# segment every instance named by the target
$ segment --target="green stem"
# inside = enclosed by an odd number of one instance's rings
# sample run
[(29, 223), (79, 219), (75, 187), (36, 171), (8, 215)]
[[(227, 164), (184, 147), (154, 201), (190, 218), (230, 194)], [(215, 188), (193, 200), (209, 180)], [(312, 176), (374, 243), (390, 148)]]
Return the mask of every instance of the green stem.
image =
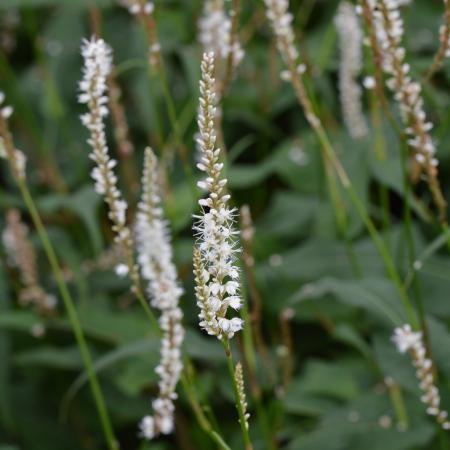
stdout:
[(113, 431), (99, 383), (95, 373), (92, 360), (73, 300), (66, 284), (55, 252), (31, 195), (24, 181), (18, 179), (18, 184), (24, 201), (28, 209), (42, 243), (49, 262), (53, 272), (73, 330), (86, 371), (101, 423), (105, 439), (109, 450), (118, 450), (119, 447)]
[(240, 399), (237, 383), (235, 376), (235, 372), (233, 359), (230, 344), (228, 338), (224, 338), (222, 342), (224, 346), (228, 369), (229, 373), (232, 383), (233, 390), (235, 398), (236, 406), (238, 412), (240, 425), (245, 446), (245, 450), (253, 450), (253, 446), (251, 442), (250, 436), (246, 424), (245, 412), (243, 409)]
[(219, 433), (212, 428), (211, 424), (205, 415), (192, 388), (194, 385), (191, 379), (189, 381), (184, 373), (181, 377), (181, 382), (186, 395), (193, 411), (200, 426), (210, 437), (219, 447), (222, 450), (231, 450)]
[(242, 313), (241, 316), (247, 326), (243, 327), (243, 344), (245, 356), (248, 365), (251, 371), (255, 374), (256, 368), (256, 354), (253, 340), (252, 335), (252, 329), (251, 325), (252, 321), (249, 314), (248, 307), (248, 302), (243, 302), (243, 306), (241, 310)]
[(344, 168), (341, 164), (335, 153), (322, 126), (320, 125), (314, 128), (318, 138), (323, 148), (332, 162), (335, 169), (342, 184), (354, 206), (358, 214), (365, 225), (384, 263), (386, 271), (395, 286), (405, 311), (408, 320), (412, 327), (418, 329), (418, 322), (411, 302), (404, 288), (402, 281), (396, 268), (394, 262), (384, 241), (378, 232), (363, 203), (354, 188)]
[(146, 314), (152, 325), (155, 330), (160, 330), (158, 322), (145, 297), (140, 287), (139, 287), (135, 289), (135, 294), (138, 299), (139, 302), (143, 308)]
[(162, 87), (163, 94), (168, 114), (169, 119), (176, 145), (178, 148), (185, 175), (191, 187), (195, 199), (197, 195), (196, 185), (193, 173), (186, 150), (186, 148), (182, 140), (174, 102), (170, 91), (163, 62), (158, 70), (159, 77)]
[(391, 402), (394, 408), (395, 413), (399, 423), (398, 424), (403, 427), (408, 428), (409, 424), (409, 420), (406, 408), (403, 399), (401, 388), (395, 381), (387, 384), (388, 389)]
[(255, 401), (256, 409), (256, 414), (261, 431), (266, 440), (269, 450), (275, 450), (274, 442), (265, 410), (261, 400), (261, 390), (258, 382), (256, 378), (257, 369), (256, 364), (256, 353), (251, 325), (252, 321), (248, 309), (248, 302), (244, 302), (241, 312), (242, 312), (241, 317), (247, 325), (243, 329), (243, 346), (245, 359), (251, 374), (251, 386), (252, 396)]
[[(383, 134), (383, 124), (381, 116), (381, 108), (380, 101), (377, 99), (375, 90), (369, 90), (369, 99), (371, 119), (372, 124), (375, 136), (374, 137), (374, 151), (376, 158), (379, 163), (385, 162), (386, 158), (386, 145), (385, 138)], [(388, 246), (389, 244), (389, 232), (391, 224), (390, 217), (390, 209), (389, 192), (385, 185), (380, 182), (379, 185), (379, 196), (382, 212), (382, 221), (385, 238)]]
[[(404, 192), (405, 199), (403, 217), (404, 215), (404, 226), (408, 249), (409, 264), (412, 268), (416, 259), (416, 254), (412, 230), (412, 221), (410, 203), (410, 184), (408, 178), (408, 173), (406, 155), (407, 148), (401, 145), (400, 152), (403, 176)], [(428, 335), (425, 317), (424, 303), (423, 302), (421, 287), (417, 275), (413, 279), (413, 286), (420, 322), (425, 335), (425, 341), (428, 341)]]

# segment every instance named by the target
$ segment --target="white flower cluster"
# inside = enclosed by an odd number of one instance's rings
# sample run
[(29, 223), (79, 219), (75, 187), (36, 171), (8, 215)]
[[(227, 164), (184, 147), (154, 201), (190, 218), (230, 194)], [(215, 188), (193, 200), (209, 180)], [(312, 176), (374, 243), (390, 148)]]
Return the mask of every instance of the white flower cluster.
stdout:
[(215, 148), (216, 138), (214, 127), (214, 119), (216, 111), (215, 102), (214, 53), (204, 53), (201, 66), (202, 76), (200, 83), (200, 103), (198, 119), (198, 124), (200, 132), (198, 143), (201, 150), (201, 160), (196, 166), (207, 175), (205, 180), (198, 182), (199, 188), (209, 191), (209, 197), (199, 200), (202, 211), (194, 228), (198, 242), (194, 256), (194, 270), (197, 285), (196, 290), (198, 305), (201, 309), (200, 316), (200, 326), (206, 330), (210, 335), (214, 335), (221, 339), (225, 336), (230, 338), (243, 327), (243, 321), (239, 318), (235, 317), (231, 319), (225, 318), (229, 307), (238, 310), (242, 303), (239, 293), (239, 273), (235, 263), (235, 254), (238, 250), (234, 237), (238, 232), (234, 230), (234, 218), (236, 211), (227, 205), (230, 199), (230, 195), (226, 194), (225, 189), (227, 182), (222, 176), (223, 163), (219, 162), (220, 150)]
[(266, 15), (272, 25), (273, 30), (277, 38), (277, 44), (281, 54), (286, 56), (294, 61), (298, 60), (298, 52), (294, 44), (295, 38), (292, 26), (293, 16), (288, 10), (289, 8), (289, 0), (264, 0), (267, 10)]
[(434, 157), (435, 151), (435, 146), (429, 132), (434, 125), (427, 121), (424, 109), (424, 104), (421, 94), (421, 87), (420, 83), (413, 81), (410, 75), (410, 65), (405, 62), (405, 50), (401, 45), (404, 30), (403, 21), (399, 9), (399, 0), (369, 0), (369, 4), (372, 10), (376, 35), (383, 58), (383, 69), (390, 77), (387, 81), (388, 88), (394, 92), (394, 98), (399, 104), (402, 118), (406, 126), (405, 131), (409, 137), (408, 144), (414, 149), (416, 162), (429, 174), (429, 168), (438, 166), (438, 160)]
[(13, 112), (13, 108), (11, 106), (7, 105), (2, 106), (5, 100), (5, 94), (0, 90), (0, 158), (8, 160), (12, 168), (14, 176), (20, 179), (25, 179), (26, 157), (23, 152), (15, 148), (8, 127), (7, 122)]
[(348, 1), (343, 1), (339, 6), (335, 19), (335, 23), (339, 38), (341, 56), (340, 60), (339, 75), (339, 88), (341, 105), (345, 122), (349, 132), (353, 138), (358, 139), (365, 137), (368, 133), (368, 128), (362, 112), (361, 97), (362, 90), (357, 80), (362, 68), (362, 42), (363, 36), (354, 7)]
[(160, 434), (168, 434), (172, 432), (174, 427), (174, 401), (177, 397), (176, 388), (183, 367), (180, 349), (184, 338), (184, 331), (181, 321), (183, 315), (178, 305), (182, 292), (178, 282), (176, 269), (173, 263), (172, 251), (168, 226), (163, 217), (157, 179), (158, 179), (156, 156), (149, 147), (145, 151), (145, 157), (143, 179), (143, 193), (136, 219), (136, 241), (142, 276), (148, 283), (148, 292), (151, 299), (151, 305), (161, 311), (159, 323), (162, 332), (161, 353), (161, 361), (155, 370), (160, 378), (159, 387), (159, 395), (152, 403), (154, 415), (144, 417), (140, 424), (141, 433), (146, 439), (151, 439)]
[(199, 20), (198, 24), (199, 32), (199, 40), (202, 45), (205, 52), (214, 52), (216, 58), (220, 58), (224, 60), (232, 53), (234, 67), (238, 66), (244, 56), (244, 52), (238, 39), (232, 36), (232, 21), (226, 12), (223, 0), (208, 0), (205, 2), (203, 14)]
[(421, 400), (427, 407), (427, 413), (432, 416), (435, 416), (438, 423), (446, 430), (450, 430), (450, 423), (447, 411), (441, 409), (440, 402), (441, 401), (439, 391), (434, 381), (433, 363), (431, 359), (427, 358), (425, 345), (424, 345), (422, 332), (416, 332), (412, 331), (411, 326), (406, 324), (401, 327), (396, 328), (392, 339), (396, 345), (399, 352), (402, 353), (409, 352), (412, 358), (416, 371), (416, 375), (420, 382), (419, 386), (423, 393)]
[(117, 178), (113, 170), (117, 163), (114, 159), (110, 158), (106, 141), (105, 128), (103, 120), (108, 114), (107, 78), (111, 72), (112, 62), (112, 50), (103, 40), (92, 36), (91, 40), (83, 40), (81, 52), (84, 59), (83, 78), (79, 85), (80, 93), (79, 102), (87, 105), (89, 111), (81, 116), (82, 123), (90, 132), (90, 137), (87, 142), (91, 146), (92, 150), (90, 157), (96, 163), (96, 167), (92, 170), (91, 175), (95, 182), (95, 188), (97, 193), (103, 196), (109, 207), (109, 216), (114, 225), (114, 231), (118, 233), (116, 239), (120, 242), (129, 239), (129, 230), (126, 226), (126, 216), (127, 204), (117, 187)]

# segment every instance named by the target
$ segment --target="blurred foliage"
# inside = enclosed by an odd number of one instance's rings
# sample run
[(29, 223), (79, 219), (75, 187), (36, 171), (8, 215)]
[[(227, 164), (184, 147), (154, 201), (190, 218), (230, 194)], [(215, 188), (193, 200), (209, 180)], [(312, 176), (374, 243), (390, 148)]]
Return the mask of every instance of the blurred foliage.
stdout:
[[(394, 320), (404, 320), (395, 289), (385, 274), (381, 259), (349, 201), (344, 202), (349, 219), (346, 236), (339, 235), (329, 199), (319, 149), (289, 85), (278, 80), (280, 65), (264, 14), (263, 1), (242, 1), (241, 33), (247, 54), (223, 103), (223, 132), (228, 152), (227, 170), (235, 205), (250, 204), (256, 227), (254, 250), (256, 280), (263, 302), (263, 333), (275, 378), (268, 376), (259, 357), (257, 375), (263, 390), (262, 403), (280, 448), (295, 450), (427, 450), (447, 448), (432, 420), (426, 418), (410, 359), (397, 353), (390, 340)], [(150, 399), (157, 387), (154, 371), (158, 358), (158, 341), (128, 289), (127, 282), (117, 278), (112, 268), (84, 271), (86, 261), (95, 261), (112, 243), (104, 207), (92, 187), (85, 131), (80, 124), (77, 90), (81, 64), (80, 41), (91, 34), (89, 9), (95, 4), (101, 16), (103, 35), (113, 48), (119, 82), (136, 151), (132, 163), (141, 168), (144, 147), (150, 142), (161, 153), (160, 134), (171, 155), (166, 208), (173, 229), (176, 260), (185, 290), (182, 306), (188, 330), (185, 349), (196, 365), (198, 389), (202, 399), (208, 401), (224, 435), (234, 450), (241, 448), (239, 429), (233, 406), (232, 393), (219, 343), (199, 332), (191, 271), (191, 216), (197, 210), (179, 160), (169, 138), (171, 132), (159, 82), (147, 78), (145, 37), (136, 20), (112, 0), (1, 0), (0, 5), (0, 31), (15, 14), (18, 20), (12, 32), (13, 48), (0, 50), (0, 86), (15, 109), (12, 124), (16, 145), (28, 155), (28, 175), (32, 191), (66, 270), (122, 450), (212, 449), (212, 444), (199, 428), (181, 390), (177, 404), (177, 434), (148, 444), (139, 441), (136, 422), (150, 410)], [(73, 337), (61, 305), (55, 318), (43, 318), (17, 304), (18, 278), (4, 260), (0, 266), (0, 450), (103, 449), (100, 428)], [(336, 86), (338, 58), (333, 18), (338, 2), (333, 0), (293, 0), (291, 7), (305, 59), (313, 71), (311, 85), (333, 143), (405, 277), (410, 275), (403, 219), (404, 191), (397, 138), (387, 123), (383, 124), (386, 158), (380, 161), (374, 151), (375, 134), (360, 142), (352, 141), (342, 123)], [(197, 42), (197, 21), (202, 9), (202, 1), (157, 0), (156, 18), (171, 90), (192, 164), (195, 158), (196, 113), (201, 49)], [(424, 256), (418, 277), (429, 320), (433, 352), (439, 371), (444, 406), (450, 408), (450, 349), (449, 252), (435, 244), (440, 232), (428, 207), (428, 193), (420, 193), (410, 202), (414, 215), (413, 234), (417, 255)], [(443, 1), (415, 0), (405, 9), (407, 54), (418, 78), (429, 68), (438, 43)], [(450, 65), (447, 61), (432, 83), (425, 86), (426, 109), (434, 123), (444, 192), (450, 190), (450, 126), (449, 105)], [(22, 209), (25, 221), (30, 221), (3, 163), (0, 203), (2, 213), (13, 206)], [(57, 292), (40, 244), (30, 224), (31, 236), (39, 258), (40, 281), (48, 291)], [(407, 425), (400, 424), (392, 394), (382, 380), (387, 376), (395, 380), (407, 412)], [(250, 428), (256, 449), (267, 449), (257, 418), (254, 401), (250, 398)], [(59, 169), (64, 186), (58, 193), (51, 184), (46, 171), (49, 162)], [(384, 188), (390, 201), (390, 228), (384, 229), (380, 192)], [(292, 349), (287, 348), (280, 327), (280, 317), (287, 308), (292, 319), (283, 323), (291, 332)], [(287, 352), (293, 372), (288, 381), (282, 376)], [(134, 203), (139, 194), (122, 183)], [(36, 337), (36, 324), (43, 325), (45, 332)]]

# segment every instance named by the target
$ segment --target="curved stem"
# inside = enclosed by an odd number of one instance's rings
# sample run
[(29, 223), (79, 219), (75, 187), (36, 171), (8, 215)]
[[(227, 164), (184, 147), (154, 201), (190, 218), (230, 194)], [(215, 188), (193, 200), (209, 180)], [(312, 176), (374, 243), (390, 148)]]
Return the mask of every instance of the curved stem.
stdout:
[(418, 328), (418, 322), (410, 300), (406, 292), (399, 274), (395, 266), (394, 262), (384, 241), (378, 232), (363, 203), (354, 188), (344, 168), (341, 164), (334, 151), (322, 126), (320, 125), (314, 128), (322, 146), (325, 150), (330, 158), (342, 184), (354, 206), (358, 214), (365, 225), (384, 263), (386, 271), (395, 286), (405, 311), (408, 320), (414, 328)]
[(66, 284), (55, 252), (31, 195), (24, 181), (18, 179), (18, 184), (24, 201), (28, 209), (42, 243), (55, 278), (69, 318), (79, 349), (90, 385), (93, 397), (101, 423), (105, 439), (109, 450), (118, 450), (119, 447), (113, 431), (99, 383), (94, 370), (92, 359), (79, 319), (73, 300)]
[(194, 199), (197, 195), (196, 184), (185, 146), (183, 142), (177, 118), (175, 106), (169, 87), (164, 67), (162, 63), (158, 70), (159, 77), (162, 87), (163, 94), (168, 114), (169, 119), (176, 144), (179, 150), (179, 153), (185, 174), (194, 196)]
[(423, 81), (426, 82), (430, 81), (434, 75), (440, 68), (444, 59), (449, 48), (450, 38), (450, 0), (444, 0), (444, 5), (445, 9), (444, 14), (444, 23), (442, 26), (442, 33), (440, 30), (440, 45), (438, 50), (436, 54), (432, 65), (426, 75), (424, 76)]
[(219, 447), (222, 450), (231, 450), (231, 449), (218, 432), (214, 430), (211, 424), (205, 415), (200, 404), (199, 403), (197, 398), (193, 391), (193, 385), (192, 380), (188, 380), (187, 376), (184, 373), (181, 377), (181, 381), (182, 385), (192, 409), (200, 426), (210, 437)]
[[(404, 225), (408, 248), (409, 263), (412, 268), (416, 259), (416, 254), (412, 230), (412, 221), (410, 203), (410, 185), (408, 181), (408, 176), (407, 163), (405, 151), (405, 145), (401, 145), (400, 152), (402, 167), (405, 199), (403, 217), (404, 215)], [(428, 342), (428, 334), (426, 322), (421, 288), (417, 275), (413, 280), (413, 287), (416, 300), (416, 304), (422, 328), (424, 332), (425, 341)]]

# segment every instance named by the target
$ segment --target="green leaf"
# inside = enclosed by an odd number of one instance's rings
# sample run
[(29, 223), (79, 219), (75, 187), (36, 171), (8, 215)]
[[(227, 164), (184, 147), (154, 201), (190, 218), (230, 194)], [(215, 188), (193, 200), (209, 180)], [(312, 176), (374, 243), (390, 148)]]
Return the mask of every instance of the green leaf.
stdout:
[[(159, 354), (158, 350), (160, 345), (159, 339), (153, 338), (136, 341), (122, 345), (96, 359), (93, 363), (94, 372), (98, 374), (124, 361), (143, 355), (147, 355), (150, 362), (154, 361)], [(88, 378), (86, 373), (82, 372), (71, 385), (64, 396), (62, 403), (61, 411), (62, 417), (67, 417), (68, 411), (71, 403), (76, 395), (88, 382)], [(147, 372), (147, 380), (150, 378), (154, 371)]]
[(14, 356), (14, 363), (19, 366), (28, 366), (33, 365), (59, 369), (72, 370), (79, 369), (83, 367), (78, 347), (72, 347), (60, 348), (52, 346), (44, 346), (42, 347), (19, 353)]
[(361, 391), (362, 386), (372, 379), (370, 372), (361, 360), (353, 359), (340, 359), (342, 360), (331, 362), (327, 362), (316, 360), (308, 361), (302, 375), (293, 381), (286, 396), (292, 403), (298, 395), (303, 393), (341, 402), (357, 398)]
[(369, 313), (375, 315), (388, 325), (398, 325), (404, 322), (403, 317), (403, 312), (400, 306), (400, 302), (393, 286), (386, 280), (377, 278), (349, 281), (331, 278), (325, 278), (316, 282), (307, 284), (296, 294), (292, 297), (291, 301), (292, 305), (308, 300), (320, 298), (328, 294), (332, 295), (339, 301), (363, 309)]
[(317, 207), (317, 200), (311, 197), (297, 194), (287, 191), (281, 191), (276, 193), (266, 213), (261, 220), (258, 221), (257, 226), (261, 234), (268, 234), (280, 237), (298, 236), (302, 234), (312, 219)]

